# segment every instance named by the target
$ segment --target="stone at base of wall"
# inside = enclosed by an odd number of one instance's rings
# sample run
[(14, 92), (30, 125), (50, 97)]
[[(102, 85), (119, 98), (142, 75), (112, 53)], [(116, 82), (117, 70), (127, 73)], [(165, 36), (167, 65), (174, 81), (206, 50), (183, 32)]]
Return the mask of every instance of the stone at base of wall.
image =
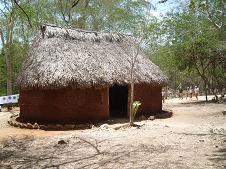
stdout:
[[(66, 124), (43, 124), (35, 122), (36, 123), (26, 122), (25, 122), (21, 119), (20, 118), (18, 114), (15, 114), (11, 116), (8, 122), (11, 126), (22, 128), (31, 129), (51, 130), (73, 130), (86, 129), (90, 129), (94, 126), (93, 125), (92, 123), (78, 124), (74, 123)], [(153, 116), (148, 117), (150, 118), (146, 118), (144, 115), (142, 119), (138, 119), (141, 120), (147, 120), (161, 119), (168, 118), (172, 117), (173, 113), (172, 110), (162, 110), (162, 112)], [(102, 124), (101, 122), (100, 124)]]
[(20, 122), (19, 117), (18, 115), (12, 115), (9, 120), (8, 123), (12, 126), (21, 128), (32, 129), (50, 130), (69, 130), (84, 129), (88, 129), (92, 128), (92, 124), (86, 123), (88, 124), (44, 124), (32, 123), (34, 124), (27, 122)]
[(162, 112), (158, 114), (157, 114), (154, 116), (156, 120), (157, 119), (162, 119), (169, 118), (173, 116), (173, 111), (168, 109), (166, 110), (167, 109), (163, 110), (162, 111)]
[(226, 115), (226, 110), (222, 111), (222, 114), (225, 115)]

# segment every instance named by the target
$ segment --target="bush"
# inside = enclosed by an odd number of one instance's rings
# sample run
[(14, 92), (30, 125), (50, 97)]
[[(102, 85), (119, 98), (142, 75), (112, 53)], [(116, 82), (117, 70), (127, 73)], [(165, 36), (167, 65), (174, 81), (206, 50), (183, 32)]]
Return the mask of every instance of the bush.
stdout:
[(134, 101), (133, 104), (133, 121), (135, 117), (138, 110), (141, 105), (141, 102), (139, 101)]

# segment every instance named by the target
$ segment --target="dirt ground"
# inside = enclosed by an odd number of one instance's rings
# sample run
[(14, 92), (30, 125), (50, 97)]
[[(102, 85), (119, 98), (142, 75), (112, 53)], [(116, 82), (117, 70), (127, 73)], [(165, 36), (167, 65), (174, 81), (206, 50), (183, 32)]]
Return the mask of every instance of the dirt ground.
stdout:
[(101, 168), (105, 169), (110, 168), (130, 168), (169, 169), (188, 169), (192, 168), (201, 169), (226, 169), (226, 117), (222, 113), (226, 108), (226, 104), (207, 103), (203, 101), (205, 97), (200, 97), (200, 101), (196, 101), (173, 99), (167, 100), (164, 104), (164, 108), (173, 110), (173, 117), (166, 119), (156, 119), (152, 121), (148, 120), (137, 122), (142, 127), (122, 128), (116, 130), (115, 128), (124, 124), (120, 123), (110, 125), (105, 124), (100, 127), (93, 127), (93, 129), (69, 131), (54, 131), (32, 130), (15, 128), (11, 127), (7, 124), (10, 114), (9, 112), (0, 112), (0, 168), (19, 168), (23, 169), (32, 168), (60, 168), (64, 169), (77, 168), (92, 169)]

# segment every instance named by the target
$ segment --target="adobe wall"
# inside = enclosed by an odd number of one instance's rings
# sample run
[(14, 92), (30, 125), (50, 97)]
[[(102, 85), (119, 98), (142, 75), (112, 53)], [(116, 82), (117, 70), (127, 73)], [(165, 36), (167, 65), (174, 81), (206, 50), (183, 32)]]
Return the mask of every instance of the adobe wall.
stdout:
[(135, 85), (134, 92), (134, 101), (139, 101), (142, 103), (140, 108), (138, 111), (138, 116), (142, 114), (148, 116), (160, 113), (162, 110), (162, 96), (161, 92), (162, 88), (160, 86), (156, 87), (154, 87), (149, 85), (145, 85), (141, 84), (143, 85)]
[(104, 89), (70, 89), (48, 90), (20, 90), (20, 98), (19, 102), (20, 106), (20, 117), (26, 120), (30, 120), (46, 122), (68, 122), (72, 121), (83, 122), (90, 121), (88, 122), (104, 120), (108, 119), (109, 115), (108, 106), (108, 88)]

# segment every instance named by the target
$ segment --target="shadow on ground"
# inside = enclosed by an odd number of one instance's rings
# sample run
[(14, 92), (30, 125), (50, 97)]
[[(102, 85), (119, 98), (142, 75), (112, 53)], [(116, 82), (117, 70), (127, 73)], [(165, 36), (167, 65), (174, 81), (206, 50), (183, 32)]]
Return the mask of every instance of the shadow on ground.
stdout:
[[(68, 147), (69, 140), (64, 141), (60, 140), (52, 143), (50, 145), (46, 145), (45, 142), (38, 143), (34, 143), (34, 138), (26, 138), (18, 140), (11, 138), (2, 142), (2, 147), (0, 153), (0, 168), (18, 168), (22, 169), (31, 168), (60, 168), (58, 167), (81, 162), (88, 160), (90, 160), (103, 153), (98, 149), (98, 144), (102, 142), (93, 141), (95, 142), (93, 143), (82, 138), (77, 137), (73, 139), (76, 140), (75, 145)], [(84, 152), (80, 151), (81, 147), (83, 149), (91, 149), (84, 157)]]
[(224, 166), (222, 167), (226, 168), (226, 149), (225, 144), (226, 146), (226, 136), (225, 134), (222, 138), (222, 142), (220, 147), (219, 145), (219, 148), (211, 154), (210, 155), (208, 159), (213, 162), (219, 165), (220, 166)]
[(220, 104), (225, 104), (225, 102), (218, 102), (210, 100), (206, 101), (201, 100), (203, 101), (195, 100), (193, 100), (193, 102), (185, 102), (180, 104), (185, 105), (196, 105), (209, 104), (217, 104), (215, 105)]
[(92, 168), (113, 168), (119, 165), (123, 166), (134, 162), (134, 157), (136, 160), (136, 162), (141, 163), (145, 162), (141, 168), (149, 166), (150, 159), (145, 160), (139, 157), (141, 157), (146, 154), (153, 154), (153, 157), (159, 154), (167, 152), (171, 147), (163, 146), (157, 146), (141, 144), (138, 146), (128, 146), (120, 144), (116, 144), (110, 148), (108, 144), (108, 140), (104, 140), (98, 141), (93, 138), (89, 138), (71, 137), (63, 140), (56, 139), (45, 141), (46, 140), (40, 141), (35, 140), (32, 138), (27, 138), (19, 140), (16, 140), (12, 138), (1, 143), (2, 147), (0, 149), (0, 168), (8, 169), (15, 168), (25, 169), (30, 168), (37, 168), (41, 169), (52, 168)]

